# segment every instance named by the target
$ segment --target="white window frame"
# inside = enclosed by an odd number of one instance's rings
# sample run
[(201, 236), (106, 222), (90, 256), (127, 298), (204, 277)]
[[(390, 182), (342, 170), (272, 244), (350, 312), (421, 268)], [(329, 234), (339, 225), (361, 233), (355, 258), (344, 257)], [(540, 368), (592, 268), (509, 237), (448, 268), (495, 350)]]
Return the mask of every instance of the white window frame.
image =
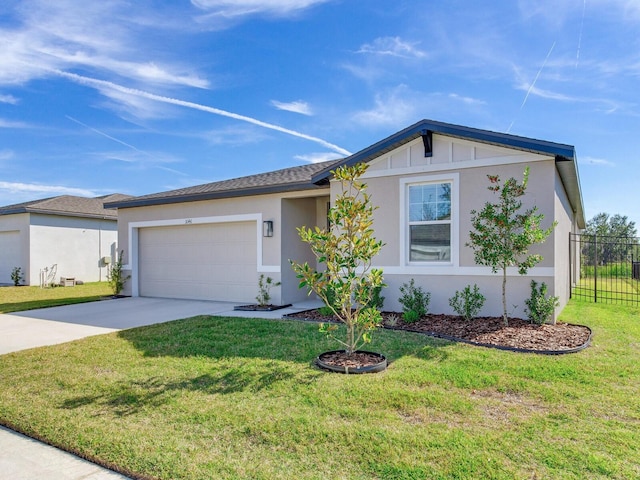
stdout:
[[(460, 205), (459, 192), (459, 173), (450, 173), (448, 174), (423, 176), (413, 177), (400, 178), (400, 256), (401, 260), (405, 266), (446, 267), (455, 267), (459, 266), (459, 223), (460, 219), (459, 214)], [(451, 183), (451, 216), (450, 220), (451, 230), (451, 252), (449, 261), (413, 261), (409, 260), (410, 250), (409, 244), (410, 240), (409, 201), (409, 186), (432, 184), (438, 184), (440, 183)], [(441, 222), (432, 222), (435, 224)]]

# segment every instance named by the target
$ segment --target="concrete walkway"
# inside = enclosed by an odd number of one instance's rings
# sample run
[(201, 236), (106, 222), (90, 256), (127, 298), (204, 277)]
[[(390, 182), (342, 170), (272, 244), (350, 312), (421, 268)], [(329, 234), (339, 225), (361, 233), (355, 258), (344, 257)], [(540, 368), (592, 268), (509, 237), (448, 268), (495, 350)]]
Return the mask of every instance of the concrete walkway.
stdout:
[[(280, 318), (285, 314), (317, 307), (321, 304), (314, 300), (271, 312), (242, 312), (233, 310), (234, 303), (134, 297), (109, 300), (0, 315), (0, 355), (26, 349), (62, 343), (100, 334), (200, 315), (210, 315), (267, 318)], [(126, 477), (65, 452), (0, 426), (0, 480), (23, 480), (43, 479), (52, 480), (109, 480), (126, 479)]]

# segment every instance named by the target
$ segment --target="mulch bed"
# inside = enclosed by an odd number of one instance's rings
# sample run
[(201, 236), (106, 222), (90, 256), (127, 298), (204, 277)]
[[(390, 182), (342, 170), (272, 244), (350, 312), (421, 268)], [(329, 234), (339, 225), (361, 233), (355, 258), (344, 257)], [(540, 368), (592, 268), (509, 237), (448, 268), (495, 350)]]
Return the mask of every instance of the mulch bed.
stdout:
[[(509, 326), (504, 326), (502, 317), (479, 317), (469, 321), (456, 315), (430, 314), (413, 323), (408, 323), (403, 320), (401, 314), (393, 312), (382, 312), (384, 328), (422, 333), (450, 340), (503, 349), (548, 354), (568, 353), (577, 351), (589, 345), (592, 331), (586, 326), (563, 323), (536, 325), (519, 318), (509, 318)], [(322, 315), (316, 309), (288, 315), (286, 317), (322, 322), (336, 321), (333, 317)]]
[(291, 304), (281, 305), (275, 305), (271, 304), (265, 305), (252, 304), (248, 305), (235, 306), (234, 311), (274, 311), (279, 309), (283, 309), (291, 306)]
[(381, 362), (382, 358), (379, 354), (368, 352), (355, 352), (348, 356), (345, 352), (334, 351), (336, 352), (328, 352), (321, 355), (323, 361), (330, 364), (351, 369), (367, 366), (375, 365)]

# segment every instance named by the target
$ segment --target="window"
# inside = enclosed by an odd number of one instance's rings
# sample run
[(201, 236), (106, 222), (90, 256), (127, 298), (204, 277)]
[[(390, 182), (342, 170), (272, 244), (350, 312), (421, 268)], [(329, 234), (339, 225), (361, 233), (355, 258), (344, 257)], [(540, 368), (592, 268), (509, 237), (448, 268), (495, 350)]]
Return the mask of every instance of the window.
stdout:
[(451, 262), (452, 232), (452, 181), (443, 181), (408, 185), (408, 241), (409, 253), (408, 258), (409, 262)]

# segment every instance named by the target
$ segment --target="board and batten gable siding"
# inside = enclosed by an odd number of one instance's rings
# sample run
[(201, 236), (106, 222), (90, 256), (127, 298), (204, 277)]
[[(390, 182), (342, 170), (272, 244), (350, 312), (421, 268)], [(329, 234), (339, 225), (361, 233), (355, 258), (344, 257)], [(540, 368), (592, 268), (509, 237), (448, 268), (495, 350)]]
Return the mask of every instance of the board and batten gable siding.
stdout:
[[(399, 287), (413, 278), (427, 291), (431, 291), (431, 312), (452, 313), (447, 299), (467, 285), (478, 284), (487, 299), (484, 314), (497, 315), (502, 312), (500, 276), (492, 273), (490, 267), (476, 266), (472, 249), (466, 245), (471, 227), (471, 209), (480, 210), (487, 201), (495, 202), (495, 195), (486, 188), (490, 185), (486, 175), (499, 175), (502, 181), (514, 176), (521, 183), (525, 167), (530, 167), (529, 184), (523, 202), (525, 208), (536, 206), (544, 216), (543, 227), (547, 227), (557, 219), (563, 226), (542, 244), (532, 247), (531, 252), (541, 254), (545, 259), (523, 278), (512, 268), (509, 272), (508, 297), (515, 316), (524, 316), (524, 299), (529, 297), (531, 278), (546, 282), (553, 295), (556, 277), (555, 250), (573, 221), (565, 215), (558, 218), (556, 203), (557, 193), (555, 159), (551, 157), (439, 135), (433, 135), (433, 157), (424, 157), (424, 147), (421, 139), (414, 140), (371, 161), (363, 180), (367, 185), (372, 202), (377, 208), (374, 214), (375, 236), (386, 244), (373, 262), (383, 270), (388, 287), (385, 292), (385, 309), (399, 310)], [(452, 251), (449, 261), (418, 264), (407, 260), (407, 233), (406, 216), (407, 188), (412, 182), (453, 181), (452, 202)], [(341, 187), (332, 181), (332, 196), (336, 195)]]

